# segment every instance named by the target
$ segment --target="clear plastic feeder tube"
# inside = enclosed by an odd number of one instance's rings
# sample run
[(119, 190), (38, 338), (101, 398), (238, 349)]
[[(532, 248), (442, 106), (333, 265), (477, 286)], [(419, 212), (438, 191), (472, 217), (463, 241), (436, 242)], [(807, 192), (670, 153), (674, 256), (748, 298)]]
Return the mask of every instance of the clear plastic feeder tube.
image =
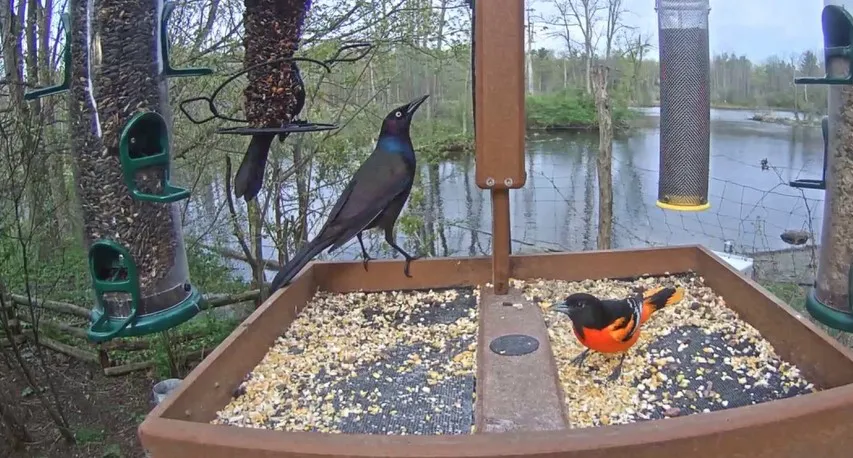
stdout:
[[(826, 170), (826, 185), (820, 251), (815, 293), (818, 300), (825, 305), (835, 309), (849, 311), (849, 273), (853, 259), (853, 85), (829, 85), (828, 115), (829, 122), (828, 148)], [(827, 77), (847, 77), (851, 68), (849, 57), (837, 56), (829, 59), (827, 63)]]
[[(159, 198), (145, 200), (144, 196), (161, 196), (175, 190), (167, 186), (170, 161), (158, 162), (150, 159), (169, 156), (171, 117), (161, 51), (161, 27), (163, 0), (78, 0), (70, 3), (73, 47), (71, 112), (77, 196), (82, 216), (83, 239), (87, 248), (105, 241), (119, 247), (110, 258), (109, 248), (90, 256), (92, 275), (98, 280), (108, 283), (129, 280), (138, 286), (138, 299), (135, 304), (131, 294), (112, 289), (101, 297), (104, 314), (111, 319), (129, 317), (134, 306), (139, 317), (167, 310), (186, 300), (192, 293), (182, 231), (180, 203)], [(131, 262), (136, 269), (118, 268)]]

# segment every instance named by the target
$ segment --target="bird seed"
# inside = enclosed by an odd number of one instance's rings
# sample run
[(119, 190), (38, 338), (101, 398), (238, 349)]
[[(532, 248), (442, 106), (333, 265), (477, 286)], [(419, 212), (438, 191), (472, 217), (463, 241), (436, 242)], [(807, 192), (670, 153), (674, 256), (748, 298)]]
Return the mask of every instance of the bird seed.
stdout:
[[(740, 319), (695, 273), (677, 276), (645, 277), (631, 281), (603, 280), (573, 282), (537, 280), (527, 282), (513, 281), (529, 299), (535, 301), (543, 310), (565, 398), (570, 425), (575, 428), (626, 423), (712, 411), (766, 402), (813, 392), (817, 389), (803, 377), (795, 366), (781, 359), (755, 328)], [(607, 355), (591, 351), (581, 369), (569, 362), (584, 350), (573, 333), (570, 319), (564, 314), (553, 311), (553, 304), (576, 292), (585, 292), (601, 298), (622, 298), (656, 286), (678, 286), (684, 288), (684, 298), (677, 304), (660, 309), (643, 325), (641, 337), (625, 358), (622, 375), (615, 383), (605, 380), (619, 362), (619, 355)]]
[(477, 291), (468, 288), (424, 291), (334, 294), (319, 292), (238, 388), (234, 398), (217, 416), (213, 423), (280, 430), (376, 434), (470, 434), (473, 424), (477, 323)]

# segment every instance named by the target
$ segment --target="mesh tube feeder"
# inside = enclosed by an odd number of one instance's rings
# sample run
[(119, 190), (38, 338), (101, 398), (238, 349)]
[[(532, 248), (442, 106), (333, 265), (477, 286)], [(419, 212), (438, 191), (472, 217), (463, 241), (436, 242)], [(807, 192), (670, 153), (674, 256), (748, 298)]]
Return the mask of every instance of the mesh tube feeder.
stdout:
[(701, 211), (710, 208), (708, 197), (710, 161), (710, 110), (709, 87), (710, 62), (708, 32), (708, 14), (710, 9), (708, 0), (656, 0), (656, 9), (658, 13), (660, 62), (660, 146), (659, 185), (657, 205), (663, 209), (683, 211)]
[(70, 143), (73, 151), (77, 201), (82, 219), (83, 241), (88, 250), (88, 265), (95, 297), (88, 337), (95, 342), (162, 331), (181, 324), (196, 315), (201, 307), (202, 295), (191, 285), (183, 237), (179, 201), (188, 198), (191, 193), (170, 183), (170, 131), (171, 119), (166, 82), (168, 77), (206, 75), (212, 73), (209, 69), (175, 69), (170, 66), (166, 26), (175, 3), (158, 0), (79, 0), (69, 2), (69, 13), (63, 16), (66, 37), (65, 58), (67, 75), (63, 84), (27, 94), (32, 99), (69, 90)]
[[(853, 61), (853, 17), (844, 6), (829, 4), (822, 11), (822, 21), (826, 75), (822, 78), (799, 78), (794, 81), (798, 84), (830, 84), (828, 101), (827, 150), (824, 163), (825, 189), (824, 208), (818, 268), (815, 284), (807, 296), (806, 308), (814, 318), (832, 328), (853, 333), (853, 236), (853, 145), (853, 73), (850, 66)], [(831, 3), (847, 3), (848, 8), (853, 6), (853, 2), (842, 2), (835, 1)]]

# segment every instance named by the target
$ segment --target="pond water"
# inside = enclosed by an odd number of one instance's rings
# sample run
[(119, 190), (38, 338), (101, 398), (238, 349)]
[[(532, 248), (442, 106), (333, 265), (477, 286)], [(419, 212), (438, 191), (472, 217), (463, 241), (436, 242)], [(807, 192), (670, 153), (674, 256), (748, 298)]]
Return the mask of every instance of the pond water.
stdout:
[[(732, 240), (737, 252), (749, 253), (787, 248), (778, 235), (787, 229), (806, 230), (819, 234), (823, 208), (823, 191), (791, 188), (787, 182), (800, 178), (821, 178), (823, 145), (820, 128), (761, 123), (749, 120), (754, 111), (712, 109), (710, 209), (701, 213), (665, 211), (656, 206), (659, 152), (659, 111), (655, 108), (640, 109), (635, 129), (615, 138), (613, 156), (614, 219), (613, 246), (617, 248), (699, 243), (721, 251), (725, 240)], [(552, 250), (594, 250), (597, 234), (597, 178), (595, 160), (598, 147), (598, 133), (528, 134), (526, 161), (528, 174), (527, 186), (511, 193), (513, 252)], [(398, 240), (410, 248), (421, 246), (425, 252), (440, 256), (466, 256), (490, 253), (491, 213), (488, 193), (475, 186), (473, 158), (449, 161), (432, 168), (423, 167), (422, 174), (426, 202), (420, 211), (425, 228), (408, 240), (398, 229)], [(219, 191), (211, 189), (190, 213), (197, 213), (190, 230), (212, 235), (211, 224), (227, 239), (233, 240)], [(392, 253), (378, 232), (364, 239), (373, 256), (386, 257)], [(354, 259), (361, 253), (355, 240), (331, 257)], [(321, 193), (329, 206), (345, 183)], [(277, 258), (269, 240), (265, 255), (270, 259)], [(793, 117), (793, 113), (773, 112), (774, 117)], [(211, 185), (221, 190), (221, 182)], [(315, 230), (323, 223), (317, 220)]]

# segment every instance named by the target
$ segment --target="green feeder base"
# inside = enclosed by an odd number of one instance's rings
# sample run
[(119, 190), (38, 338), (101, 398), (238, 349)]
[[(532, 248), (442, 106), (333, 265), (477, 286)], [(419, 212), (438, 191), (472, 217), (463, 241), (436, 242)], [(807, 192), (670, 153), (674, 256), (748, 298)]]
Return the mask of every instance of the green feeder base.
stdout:
[(117, 337), (128, 337), (152, 334), (173, 328), (191, 319), (201, 311), (204, 300), (201, 294), (195, 287), (191, 287), (190, 295), (180, 303), (170, 308), (151, 314), (138, 316), (126, 325), (127, 317), (103, 319), (103, 310), (98, 307), (91, 311), (91, 325), (87, 332), (88, 338), (92, 341), (98, 343), (110, 340)]
[(815, 292), (815, 288), (811, 288), (807, 296), (806, 303), (806, 308), (811, 316), (821, 323), (831, 328), (847, 332), (853, 332), (853, 312), (849, 311), (842, 311), (828, 306), (819, 301)]

